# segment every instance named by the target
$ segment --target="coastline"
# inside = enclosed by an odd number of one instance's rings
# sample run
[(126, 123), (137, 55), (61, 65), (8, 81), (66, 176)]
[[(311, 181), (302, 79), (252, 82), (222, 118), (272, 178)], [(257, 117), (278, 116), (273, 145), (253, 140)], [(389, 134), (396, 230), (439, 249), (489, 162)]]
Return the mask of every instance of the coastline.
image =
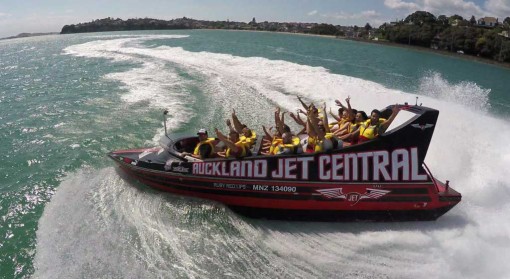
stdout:
[(337, 39), (352, 41), (371, 44), (383, 45), (391, 47), (395, 47), (430, 53), (461, 59), (497, 66), (499, 66), (503, 68), (510, 69), (510, 63), (502, 62), (486, 58), (479, 57), (471, 55), (461, 54), (444, 50), (437, 50), (429, 48), (417, 46), (409, 45), (394, 43), (386, 41), (379, 41), (359, 39), (343, 37), (337, 37)]
[(434, 53), (432, 54), (440, 55), (482, 63), (501, 67), (506, 69), (510, 69), (510, 63), (496, 61), (491, 59), (479, 57), (471, 55), (462, 54), (458, 54), (454, 52), (450, 52), (445, 50), (437, 50), (429, 48), (419, 46), (400, 44), (387, 41), (378, 41), (361, 39), (342, 37), (331, 35), (327, 35), (304, 33), (281, 32), (277, 31), (255, 30), (220, 29), (194, 29), (197, 30), (222, 30), (226, 31), (249, 32), (274, 33), (279, 34), (293, 35), (317, 37), (342, 40), (349, 41), (393, 47), (418, 51), (421, 52)]
[[(419, 46), (400, 44), (387, 41), (379, 41), (355, 38), (343, 37), (332, 35), (323, 35), (319, 34), (284, 32), (278, 31), (256, 30), (223, 29), (188, 29), (191, 30), (216, 30), (244, 32), (250, 32), (273, 33), (291, 35), (307, 36), (342, 40), (386, 46), (413, 50), (422, 52), (426, 52), (465, 60), (498, 66), (503, 68), (510, 69), (510, 63), (504, 62), (500, 62), (495, 60), (471, 55), (461, 54), (444, 50), (437, 50)], [(21, 33), (15, 36), (0, 38), (0, 41), (22, 38), (61, 34), (57, 32), (49, 32), (45, 33)]]

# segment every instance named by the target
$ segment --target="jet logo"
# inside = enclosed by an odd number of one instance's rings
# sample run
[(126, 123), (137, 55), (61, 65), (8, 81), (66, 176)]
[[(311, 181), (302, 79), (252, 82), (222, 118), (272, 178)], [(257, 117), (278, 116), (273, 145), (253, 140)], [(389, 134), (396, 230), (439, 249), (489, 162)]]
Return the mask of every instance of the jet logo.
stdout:
[(321, 189), (317, 191), (327, 198), (332, 199), (342, 199), (350, 202), (352, 206), (356, 205), (359, 201), (366, 199), (378, 199), (382, 197), (391, 192), (390, 190), (375, 189), (371, 188), (366, 188), (366, 192), (362, 194), (357, 192), (352, 192), (344, 194), (341, 188), (333, 188), (329, 189)]

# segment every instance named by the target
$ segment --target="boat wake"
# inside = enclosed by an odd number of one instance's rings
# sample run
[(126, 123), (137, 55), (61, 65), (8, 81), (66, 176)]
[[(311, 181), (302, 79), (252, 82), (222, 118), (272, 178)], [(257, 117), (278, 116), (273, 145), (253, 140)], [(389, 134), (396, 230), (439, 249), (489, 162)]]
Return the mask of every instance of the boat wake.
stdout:
[(424, 253), (435, 254), (444, 238), (455, 239), (456, 233), (437, 238), (446, 231), (458, 230), (466, 225), (464, 219), (449, 215), (434, 223), (367, 223), (363, 224), (276, 222), (246, 219), (234, 214), (221, 205), (208, 201), (180, 197), (151, 190), (128, 179), (111, 167), (103, 170), (84, 169), (66, 178), (51, 201), (46, 207), (37, 232), (38, 248), (35, 260), (36, 278), (102, 277), (106, 274), (113, 277), (126, 278), (181, 277), (201, 278), (205, 277), (282, 278), (334, 277), (342, 273), (346, 279), (363, 277), (376, 278), (420, 277), (422, 266), (427, 265), (433, 270), (446, 270), (449, 262), (431, 257), (422, 258)]
[[(469, 82), (451, 84), (433, 72), (421, 80), (419, 103), (439, 109), (440, 116), (426, 161), (439, 180), (450, 180), (453, 187), (463, 193), (463, 201), (446, 215), (434, 222), (416, 223), (360, 223), (354, 224), (294, 223), (244, 219), (215, 203), (154, 192), (120, 177), (113, 168), (98, 170), (83, 170), (67, 177), (61, 185), (40, 220), (37, 234), (36, 277), (102, 277), (106, 276), (131, 278), (158, 277), (310, 278), (315, 277), (372, 278), (509, 278), (510, 274), (505, 261), (510, 255), (510, 223), (505, 219), (510, 213), (510, 185), (504, 172), (510, 163), (510, 147), (504, 142), (510, 135), (510, 123), (490, 115), (489, 91)], [(298, 107), (297, 95), (316, 103), (329, 102), (351, 96), (354, 107), (367, 111), (393, 103), (414, 102), (415, 96), (368, 81), (330, 73), (327, 69), (256, 57), (242, 57), (216, 53), (187, 51), (179, 47), (160, 46), (149, 48), (143, 45), (143, 40), (155, 40), (152, 36), (98, 40), (66, 48), (64, 53), (89, 58), (103, 58), (133, 63), (136, 67), (126, 72), (112, 73), (105, 77), (119, 81), (126, 86), (125, 102), (147, 101), (153, 106), (174, 108), (177, 120), (168, 126), (175, 129), (221, 126), (223, 117), (234, 107), (242, 119), (256, 129), (272, 121), (270, 112), (276, 104), (291, 111)]]

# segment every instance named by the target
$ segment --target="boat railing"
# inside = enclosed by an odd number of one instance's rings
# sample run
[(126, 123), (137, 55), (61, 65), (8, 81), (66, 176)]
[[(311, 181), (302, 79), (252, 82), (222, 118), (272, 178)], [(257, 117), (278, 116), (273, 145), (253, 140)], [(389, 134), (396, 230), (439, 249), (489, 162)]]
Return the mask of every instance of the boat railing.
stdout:
[(430, 170), (424, 161), (422, 164), (427, 173), (432, 180), (434, 184), (435, 188), (436, 186), (436, 191), (439, 192), (440, 190), (439, 185), (438, 187), (437, 182), (436, 180), (432, 174)]

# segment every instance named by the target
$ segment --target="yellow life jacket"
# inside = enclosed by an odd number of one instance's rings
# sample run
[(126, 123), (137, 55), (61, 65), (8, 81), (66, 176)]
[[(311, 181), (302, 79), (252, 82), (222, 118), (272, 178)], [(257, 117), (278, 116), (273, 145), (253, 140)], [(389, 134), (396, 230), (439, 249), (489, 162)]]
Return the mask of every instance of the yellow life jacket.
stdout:
[(371, 125), (371, 121), (370, 119), (364, 122), (361, 126), (359, 130), (360, 132), (359, 137), (360, 141), (364, 141), (373, 139), (377, 137), (378, 135), (380, 125), (386, 121), (386, 119), (380, 118), (378, 123), (374, 125)]
[(292, 143), (288, 144), (283, 144), (281, 139), (280, 142), (274, 149), (274, 154), (279, 154), (281, 151), (282, 153), (284, 149), (288, 149), (292, 151), (291, 154), (301, 153), (302, 151), (300, 139), (297, 137), (293, 137), (292, 139)]
[(359, 125), (361, 124), (359, 123), (350, 123), (348, 127), (348, 133), (351, 133), (356, 130)]
[(307, 140), (307, 144), (305, 152), (307, 153), (311, 153), (315, 152), (315, 149), (318, 141), (317, 138), (309, 136)]
[[(235, 143), (235, 145), (239, 148), (241, 148), (241, 153), (235, 157), (237, 158), (241, 158), (246, 156), (246, 148), (244, 143), (241, 140)], [(229, 148), (227, 148), (225, 155), (226, 158), (232, 158), (231, 154), (230, 156), (231, 150), (230, 148)]]
[(328, 125), (331, 130), (335, 125), (337, 125), (337, 129), (341, 129), (345, 124), (345, 123), (349, 122), (349, 121), (342, 117), (341, 116), (340, 121), (334, 122), (333, 122)]
[[(324, 151), (324, 147), (323, 142), (324, 144), (324, 140), (318, 140), (314, 148), (315, 152), (320, 152)], [(337, 141), (336, 140), (336, 138), (334, 134), (332, 133), (326, 133), (324, 137), (326, 138), (324, 139), (331, 140), (333, 144), (333, 140)]]
[(207, 139), (198, 143), (194, 150), (193, 154), (195, 155), (199, 155), (201, 145), (205, 144), (209, 144), (211, 147), (211, 153), (214, 152), (214, 147), (213, 142), (217, 139), (213, 138), (207, 138)]
[(280, 138), (275, 137), (273, 140), (269, 150), (269, 154), (273, 155), (276, 154), (275, 151), (276, 147), (280, 144), (281, 144), (283, 140), (284, 139)]
[(255, 143), (257, 137), (255, 132), (253, 131), (250, 133), (253, 134), (249, 137), (243, 136), (245, 135), (240, 136), (240, 141), (243, 142), (248, 149), (252, 147)]
[(325, 136), (326, 139), (331, 139), (336, 136), (332, 133), (326, 133)]

